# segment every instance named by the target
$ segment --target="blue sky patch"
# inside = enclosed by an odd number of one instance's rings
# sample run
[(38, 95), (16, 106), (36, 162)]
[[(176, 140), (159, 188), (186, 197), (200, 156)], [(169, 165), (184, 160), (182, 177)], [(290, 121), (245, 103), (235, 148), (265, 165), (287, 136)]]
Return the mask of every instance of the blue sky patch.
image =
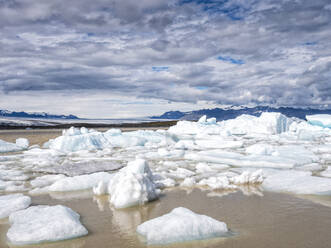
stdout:
[(218, 56), (217, 59), (222, 61), (229, 62), (233, 64), (235, 64), (240, 65), (245, 64), (243, 60), (239, 59), (235, 59), (229, 56)]
[(314, 46), (318, 44), (319, 43), (315, 41), (313, 42), (305, 42), (304, 45), (307, 46)]
[(189, 3), (195, 3), (198, 5), (202, 6), (202, 10), (211, 14), (222, 14), (234, 21), (242, 20), (245, 16), (249, 9), (250, 8), (246, 8), (242, 5), (236, 3), (232, 3), (228, 0), (183, 0), (179, 2), (181, 5)]
[(201, 90), (205, 90), (209, 88), (208, 86), (195, 86), (195, 88)]
[(154, 66), (153, 65), (152, 70), (157, 72), (164, 71), (168, 71), (169, 67), (167, 66)]

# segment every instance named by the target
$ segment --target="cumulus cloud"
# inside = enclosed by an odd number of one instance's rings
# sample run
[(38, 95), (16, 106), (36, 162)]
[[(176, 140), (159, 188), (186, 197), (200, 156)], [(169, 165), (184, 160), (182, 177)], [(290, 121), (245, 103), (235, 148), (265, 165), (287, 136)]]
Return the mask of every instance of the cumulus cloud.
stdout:
[[(88, 96), (91, 91), (95, 97), (99, 94), (101, 102), (107, 106), (107, 95), (124, 97), (128, 101), (139, 102), (137, 98), (178, 103), (178, 107), (190, 104), (191, 108), (200, 108), (200, 102), (237, 105), (257, 104), (261, 105), (331, 107), (331, 32), (329, 26), (331, 22), (331, 8), (328, 0), (266, 1), (251, 1), (233, 0), (225, 1), (211, 0), (207, 1), (179, 0), (168, 1), (158, 0), (126, 1), (114, 0), (110, 1), (100, 0), (93, 1), (81, 0), (66, 1), (60, 0), (48, 1), (0, 0), (0, 91), (2, 96), (26, 95), (21, 110), (30, 100), (31, 92), (48, 97), (53, 94), (64, 97), (68, 95), (79, 96), (82, 91)], [(47, 106), (40, 110), (52, 111), (52, 106)], [(40, 105), (45, 106), (43, 101)]]

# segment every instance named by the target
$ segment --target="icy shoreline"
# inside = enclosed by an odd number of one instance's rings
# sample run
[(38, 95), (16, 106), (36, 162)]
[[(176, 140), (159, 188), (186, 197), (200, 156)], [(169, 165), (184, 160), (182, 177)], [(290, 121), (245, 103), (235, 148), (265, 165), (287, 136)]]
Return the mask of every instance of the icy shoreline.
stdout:
[[(204, 185), (213, 189), (228, 189), (226, 181), (243, 173), (249, 173), (261, 169), (261, 176), (265, 179), (258, 182), (264, 190), (287, 192), (305, 194), (327, 194), (331, 191), (330, 168), (331, 158), (329, 154), (331, 150), (331, 129), (313, 125), (308, 122), (292, 119), (278, 113), (263, 113), (260, 117), (244, 115), (231, 120), (218, 122), (213, 118), (208, 119), (203, 117), (197, 122), (181, 121), (167, 130), (140, 130), (128, 132), (122, 132), (118, 129), (111, 129), (105, 132), (100, 132), (90, 129), (83, 128), (79, 129), (73, 128), (63, 131), (63, 135), (48, 141), (42, 147), (34, 146), (28, 147), (28, 141), (14, 144), (3, 142), (2, 149), (17, 151), (18, 144), (21, 149), (28, 149), (20, 154), (0, 156), (0, 191), (5, 192), (16, 192), (29, 191), (34, 194), (44, 192), (65, 191), (91, 189), (99, 183), (101, 179), (94, 179), (94, 173), (105, 171), (105, 177), (114, 170), (126, 166), (127, 162), (138, 158), (147, 160), (154, 175), (156, 184), (163, 188), (176, 186), (197, 187)], [(72, 181), (78, 180), (79, 175), (85, 176), (85, 181), (92, 180), (89, 184), (76, 182), (76, 186), (70, 186)], [(66, 190), (54, 185), (60, 184), (60, 180), (66, 180)], [(308, 182), (305, 186), (306, 190), (300, 189), (300, 180)], [(281, 183), (280, 178), (288, 185), (280, 188), (276, 185)]]
[[(161, 190), (174, 187), (189, 189), (196, 187), (209, 190), (212, 194), (214, 190), (234, 192), (240, 190), (247, 193), (247, 188), (254, 189), (249, 193), (262, 195), (264, 191), (314, 195), (331, 195), (331, 155), (331, 131), (328, 127), (327, 117), (323, 116), (321, 121), (308, 122), (290, 118), (278, 113), (262, 113), (260, 117), (244, 115), (231, 120), (216, 122), (216, 119), (203, 117), (197, 122), (181, 121), (167, 130), (140, 130), (122, 133), (120, 129), (109, 129), (106, 133), (84, 128), (72, 128), (63, 131), (62, 135), (47, 142), (41, 147), (35, 145), (28, 147), (28, 142), (22, 139), (14, 144), (3, 142), (3, 149), (16, 151), (18, 145), (26, 150), (20, 153), (0, 156), (0, 192), (6, 194), (17, 192), (24, 192), (28, 195), (50, 194), (83, 190), (93, 191), (95, 195), (109, 194), (110, 204), (116, 208), (122, 208), (145, 204), (157, 198)], [(324, 127), (319, 123), (325, 123)]]

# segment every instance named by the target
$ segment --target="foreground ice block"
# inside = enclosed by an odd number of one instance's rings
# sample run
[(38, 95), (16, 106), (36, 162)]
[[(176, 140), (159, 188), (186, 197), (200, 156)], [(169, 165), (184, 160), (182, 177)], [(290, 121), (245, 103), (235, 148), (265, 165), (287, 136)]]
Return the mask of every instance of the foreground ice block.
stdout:
[(181, 207), (179, 207), (174, 209), (169, 213), (143, 223), (137, 227), (137, 232), (146, 238), (147, 244), (164, 244), (194, 240), (200, 240), (224, 236), (227, 234), (228, 230), (226, 223), (214, 219), (208, 216), (197, 214), (188, 209)]
[(127, 166), (119, 171), (109, 182), (108, 191), (110, 195), (110, 201), (114, 206), (116, 208), (124, 208), (136, 205), (143, 204), (146, 202), (151, 201), (158, 198), (158, 191), (155, 184), (154, 185), (152, 174), (146, 161), (142, 159), (137, 159), (137, 160), (129, 162)]
[(16, 212), (10, 215), (9, 219), (11, 226), (7, 232), (7, 236), (10, 243), (17, 245), (35, 244), (39, 243), (70, 239), (86, 235), (89, 234), (87, 230), (79, 221), (80, 215), (69, 208), (61, 205), (51, 206), (40, 206), (33, 206), (27, 209)]
[(29, 196), (25, 196), (22, 194), (9, 194), (11, 195), (6, 195), (0, 196), (0, 219), (8, 217), (13, 212), (27, 208), (31, 203), (31, 199)]

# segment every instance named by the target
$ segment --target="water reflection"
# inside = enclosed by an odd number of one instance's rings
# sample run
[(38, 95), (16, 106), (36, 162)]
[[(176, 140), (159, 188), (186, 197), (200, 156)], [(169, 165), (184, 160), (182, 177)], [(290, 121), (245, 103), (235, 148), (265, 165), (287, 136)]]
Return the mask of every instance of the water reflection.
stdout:
[(235, 193), (237, 193), (239, 189), (245, 196), (249, 196), (256, 195), (262, 197), (264, 196), (261, 187), (258, 185), (242, 185), (238, 186), (238, 189), (233, 189), (219, 190), (215, 190), (211, 191), (209, 189), (205, 189), (201, 191), (209, 191), (207, 194), (208, 197), (222, 197)]
[(256, 195), (262, 197), (264, 196), (262, 191), (263, 191), (260, 186), (261, 185), (241, 185), (240, 187), (239, 185), (239, 189), (243, 192), (242, 193), (247, 196)]
[(65, 200), (82, 199), (89, 199), (93, 196), (93, 192), (90, 190), (82, 190), (84, 191), (79, 191), (61, 192), (50, 192), (49, 195), (52, 198), (56, 200)]
[(158, 207), (160, 203), (158, 202), (154, 202), (141, 206), (134, 207), (123, 209), (114, 209), (112, 205), (110, 203), (110, 208), (112, 211), (112, 221), (113, 225), (115, 225), (120, 229), (122, 233), (129, 234), (135, 234), (137, 226), (150, 218), (151, 213), (153, 209)]
[(93, 202), (95, 202), (97, 204), (99, 211), (103, 212), (104, 211), (106, 206), (108, 205), (109, 197), (105, 195), (99, 196), (94, 195), (93, 198)]
[[(87, 238), (80, 238), (71, 240), (64, 241), (48, 243), (44, 243), (35, 245), (27, 245), (23, 247), (25, 248), (81, 248), (85, 246), (86, 242), (85, 239)], [(8, 247), (13, 248), (22, 248), (22, 246), (18, 246), (10, 244), (8, 244)]]

